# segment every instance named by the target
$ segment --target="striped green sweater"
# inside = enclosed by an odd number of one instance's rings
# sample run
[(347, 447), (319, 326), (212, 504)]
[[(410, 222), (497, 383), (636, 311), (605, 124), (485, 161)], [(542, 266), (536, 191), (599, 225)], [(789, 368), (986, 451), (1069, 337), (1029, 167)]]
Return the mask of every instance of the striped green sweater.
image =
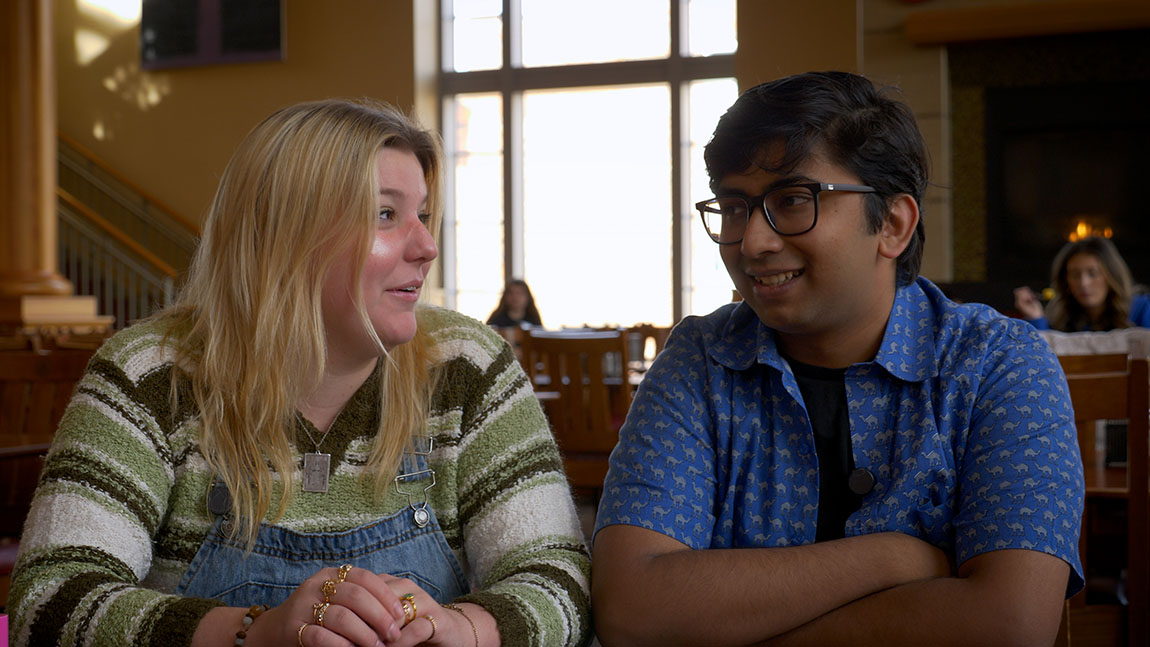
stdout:
[[(8, 604), (13, 645), (187, 645), (201, 617), (219, 602), (171, 594), (212, 525), (204, 500), (210, 476), (198, 443), (199, 422), (195, 410), (170, 411), (168, 389), (174, 354), (161, 344), (163, 329), (146, 322), (120, 332), (95, 355), (57, 431), (24, 531)], [(430, 460), (438, 482), (427, 497), (473, 589), (463, 600), (481, 604), (496, 617), (504, 645), (582, 645), (590, 638), (589, 559), (556, 446), (527, 379), (504, 341), (481, 323), (451, 311), (429, 308), (420, 313), (420, 326), (432, 333), (434, 355), (442, 364), (442, 376), (433, 398), (429, 429), (436, 446)], [(300, 493), (297, 477), (293, 502), (277, 525), (303, 532), (346, 531), (403, 508), (408, 500), (392, 491), (381, 504), (372, 497), (369, 480), (361, 477), (379, 412), (369, 379), (333, 425), (322, 447), (332, 455), (333, 474), (328, 494)], [(311, 448), (301, 425), (295, 446)]]

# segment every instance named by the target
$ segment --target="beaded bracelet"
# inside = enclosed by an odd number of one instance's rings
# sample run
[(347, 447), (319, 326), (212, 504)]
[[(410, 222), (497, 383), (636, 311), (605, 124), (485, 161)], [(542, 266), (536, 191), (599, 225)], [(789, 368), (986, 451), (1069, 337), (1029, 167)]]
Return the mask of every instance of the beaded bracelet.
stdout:
[(475, 641), (475, 647), (479, 647), (479, 638), (477, 629), (474, 623), (465, 612), (463, 608), (454, 603), (447, 603), (445, 604), (441, 604), (441, 607), (453, 610), (461, 614), (471, 627)]
[(236, 634), (235, 640), (233, 644), (236, 647), (240, 647), (244, 645), (248, 630), (256, 618), (269, 609), (269, 605), (264, 604), (260, 605), (252, 605), (242, 619), (243, 627)]

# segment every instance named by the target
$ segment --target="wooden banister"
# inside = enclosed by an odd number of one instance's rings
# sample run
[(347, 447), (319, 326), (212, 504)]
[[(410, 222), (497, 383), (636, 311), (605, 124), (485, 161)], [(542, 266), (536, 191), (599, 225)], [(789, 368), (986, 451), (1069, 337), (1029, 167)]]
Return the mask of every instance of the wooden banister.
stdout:
[(178, 273), (173, 267), (162, 260), (119, 229), (97, 214), (65, 190), (57, 187), (57, 197), (71, 208), (120, 244), (129, 249), (161, 273), (171, 278), (175, 278)]
[(57, 132), (59, 139), (69, 147), (78, 152), (101, 171), (143, 198), (149, 203), (154, 206), (182, 228), (193, 235), (198, 237), (200, 233), (200, 227), (179, 214), (172, 208), (116, 170), (97, 156), (89, 149), (70, 137), (61, 132)]

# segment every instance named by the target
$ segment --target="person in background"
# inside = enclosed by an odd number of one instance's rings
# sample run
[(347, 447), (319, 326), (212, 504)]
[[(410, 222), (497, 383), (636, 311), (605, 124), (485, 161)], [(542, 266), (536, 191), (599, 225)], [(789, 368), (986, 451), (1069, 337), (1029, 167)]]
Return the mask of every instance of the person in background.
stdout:
[(696, 205), (743, 301), (680, 322), (641, 383), (610, 460), (593, 539), (592, 609), (602, 644), (696, 645), (803, 644), (1052, 644), (1058, 630), (1065, 599), (1084, 586), (1077, 548), (1085, 485), (1070, 401), (1060, 364), (1034, 328), (980, 304), (955, 304), (919, 274), (925, 233), (919, 210), (927, 183), (927, 151), (910, 109), (856, 74), (829, 72), (800, 74), (759, 85), (743, 93), (721, 119), (703, 154), (714, 197)]
[(1044, 309), (1037, 295), (1028, 286), (1015, 289), (1015, 307), (1022, 317), (1041, 330), (1051, 329), (1065, 332), (1104, 331), (1129, 327), (1150, 327), (1150, 295), (1143, 293), (1135, 294), (1130, 272), (1116, 247), (1109, 239), (1101, 237), (1086, 237), (1065, 245), (1056, 256), (1051, 266), (1051, 281), (1053, 296)]
[(542, 325), (541, 318), (532, 294), (526, 282), (521, 279), (513, 279), (508, 281), (502, 294), (498, 305), (485, 322), (490, 326), (499, 327), (517, 327), (527, 325), (538, 327)]
[(589, 557), (554, 439), (526, 377), (499, 336), (478, 321), (418, 302), (436, 250), (442, 156), (437, 138), (385, 104), (330, 100), (288, 106), (265, 119), (240, 143), (221, 178), (185, 288), (174, 306), (111, 337), (92, 360), (56, 432), (20, 543), (9, 605), (13, 645), (382, 646), (583, 645), (589, 638)]

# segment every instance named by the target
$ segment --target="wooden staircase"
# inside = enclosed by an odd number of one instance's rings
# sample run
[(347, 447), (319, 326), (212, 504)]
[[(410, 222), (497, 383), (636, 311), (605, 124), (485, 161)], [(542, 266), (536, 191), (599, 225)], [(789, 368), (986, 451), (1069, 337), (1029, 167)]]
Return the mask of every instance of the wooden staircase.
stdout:
[(96, 297), (101, 313), (114, 316), (117, 330), (149, 315), (172, 299), (198, 242), (198, 228), (116, 171), (78, 143), (62, 134), (58, 134), (58, 271), (72, 283), (76, 294)]

